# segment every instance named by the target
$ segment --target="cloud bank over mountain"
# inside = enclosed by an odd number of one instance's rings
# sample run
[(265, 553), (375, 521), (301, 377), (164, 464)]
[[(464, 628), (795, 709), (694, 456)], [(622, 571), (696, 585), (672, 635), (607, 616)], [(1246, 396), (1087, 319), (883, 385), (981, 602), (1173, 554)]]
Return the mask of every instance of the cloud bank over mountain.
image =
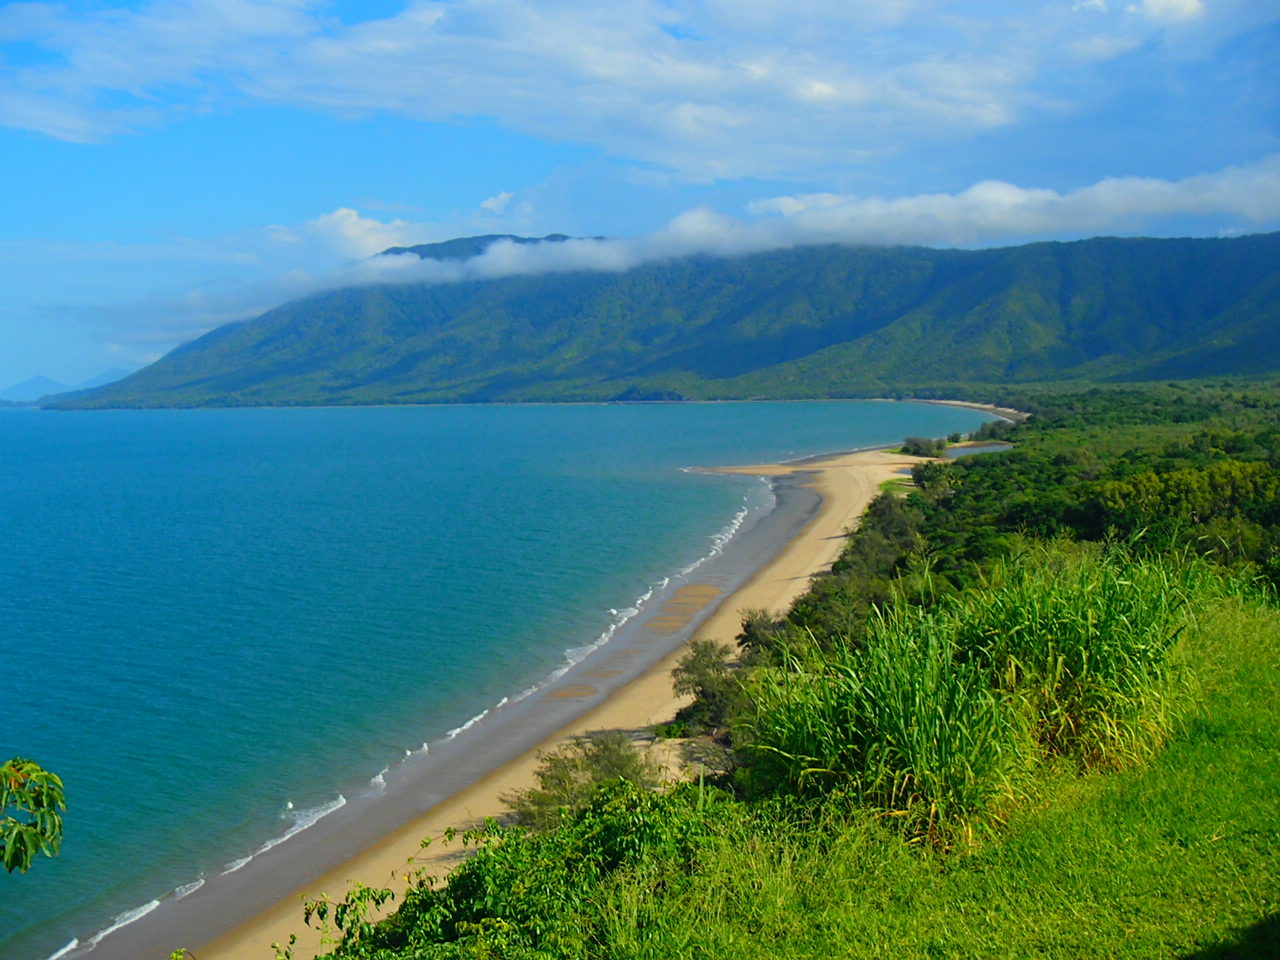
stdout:
[[(576, 239), (546, 244), (519, 244), (499, 240), (480, 255), (466, 260), (424, 260), (405, 254), (378, 256), (317, 279), (324, 287), (386, 282), (443, 283), (570, 271), (620, 272), (651, 262), (699, 254), (730, 256), (811, 244), (910, 244), (932, 246), (991, 246), (1040, 237), (1067, 237), (1140, 231), (1154, 220), (1176, 214), (1221, 216), (1248, 227), (1280, 218), (1280, 158), (1280, 154), (1248, 167), (1234, 167), (1177, 181), (1134, 177), (1112, 178), (1066, 193), (993, 181), (977, 184), (957, 194), (930, 194), (886, 199), (827, 194), (773, 197), (749, 205), (756, 219), (740, 220), (703, 207), (681, 214), (660, 231), (638, 238)], [(379, 236), (378, 221), (361, 218), (353, 211), (337, 211), (324, 222), (370, 223), (364, 232)], [(398, 220), (387, 235), (411, 232), (409, 226)]]

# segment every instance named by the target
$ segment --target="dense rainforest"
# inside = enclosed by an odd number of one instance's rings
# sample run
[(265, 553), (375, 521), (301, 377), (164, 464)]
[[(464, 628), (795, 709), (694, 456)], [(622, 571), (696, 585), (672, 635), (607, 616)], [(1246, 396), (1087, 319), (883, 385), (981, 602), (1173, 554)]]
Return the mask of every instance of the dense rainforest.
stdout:
[[(340, 937), (334, 958), (1000, 957), (1275, 957), (1280, 930), (1280, 384), (1201, 381), (1103, 387), (1011, 388), (999, 399), (1033, 413), (1025, 423), (989, 425), (979, 433), (1013, 443), (1007, 452), (919, 463), (909, 490), (886, 490), (872, 505), (836, 563), (784, 617), (748, 614), (736, 647), (696, 642), (676, 672), (676, 683), (695, 699), (659, 733), (680, 738), (691, 759), (688, 781), (661, 789), (617, 740), (590, 738), (543, 762), (543, 788), (574, 783), (571, 791), (535, 790), (511, 800), (525, 826), (491, 824), (462, 838), (472, 855), (444, 883), (420, 882), (377, 924), (366, 913), (391, 892), (358, 888), (345, 902), (310, 904), (307, 917)], [(585, 765), (599, 776), (564, 778)]]
[[(701, 255), (651, 262), (618, 272), (585, 270), (432, 283), (381, 284), (330, 291), (282, 305), (253, 320), (218, 327), (131, 376), (100, 388), (46, 398), (45, 406), (68, 408), (528, 401), (954, 396), (956, 386), (1073, 380), (1107, 381), (1270, 373), (1280, 371), (1280, 233), (1223, 239), (1096, 239), (977, 250), (834, 245), (797, 247), (734, 257)], [(496, 242), (532, 243), (525, 238), (480, 236), (388, 252), (461, 263)], [(558, 234), (537, 243), (565, 243)]]

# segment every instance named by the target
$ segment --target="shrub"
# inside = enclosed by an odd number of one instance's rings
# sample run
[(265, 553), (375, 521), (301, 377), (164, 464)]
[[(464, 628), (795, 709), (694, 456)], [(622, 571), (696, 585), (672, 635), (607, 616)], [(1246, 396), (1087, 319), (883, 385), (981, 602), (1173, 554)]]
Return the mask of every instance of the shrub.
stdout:
[(742, 727), (744, 778), (751, 789), (812, 793), (839, 790), (906, 823), (911, 833), (944, 843), (969, 831), (1005, 797), (1011, 797), (1036, 745), (1047, 755), (1069, 756), (1083, 765), (1117, 767), (1143, 760), (1159, 749), (1176, 729), (1188, 700), (1192, 680), (1176, 655), (1177, 640), (1200, 601), (1222, 593), (1222, 580), (1196, 558), (1135, 559), (1119, 548), (1104, 554), (1086, 547), (1055, 543), (997, 563), (986, 587), (942, 597), (931, 613), (900, 601), (886, 613), (874, 611), (859, 645), (840, 641), (827, 658), (789, 659), (783, 668), (758, 669), (750, 690), (755, 708)]
[(911, 456), (926, 457), (937, 457), (945, 447), (946, 441), (939, 439), (916, 437), (907, 437), (904, 442), (902, 452)]
[(535, 833), (488, 824), (485, 830), (468, 837), (479, 849), (450, 875), (447, 885), (438, 888), (426, 883), (409, 891), (396, 914), (357, 937), (347, 935), (332, 956), (345, 958), (470, 957), (580, 957), (592, 954), (596, 907), (601, 890), (617, 872), (633, 869), (650, 872), (650, 892), (658, 875), (677, 876), (689, 868), (697, 845), (715, 819), (733, 813), (733, 806), (720, 792), (690, 784), (665, 794), (646, 790), (631, 781), (616, 780), (597, 789), (578, 813), (564, 816), (555, 830)]
[(594, 731), (570, 741), (554, 750), (539, 755), (541, 763), (535, 774), (537, 786), (503, 795), (502, 800), (511, 810), (518, 824), (536, 829), (547, 829), (585, 808), (600, 785), (620, 780), (632, 783), (644, 789), (655, 789), (659, 784), (658, 772), (622, 731)]
[(691, 695), (696, 699), (678, 712), (676, 721), (683, 724), (688, 733), (713, 733), (723, 726), (741, 700), (741, 688), (728, 663), (733, 650), (727, 645), (705, 640), (692, 640), (689, 649), (672, 672), (674, 692), (678, 695)]

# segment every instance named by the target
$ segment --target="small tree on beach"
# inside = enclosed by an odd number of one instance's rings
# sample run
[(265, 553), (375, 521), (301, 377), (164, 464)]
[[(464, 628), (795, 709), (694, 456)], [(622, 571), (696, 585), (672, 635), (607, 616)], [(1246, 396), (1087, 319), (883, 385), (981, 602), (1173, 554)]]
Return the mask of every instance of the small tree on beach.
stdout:
[(724, 725), (741, 698), (741, 689), (728, 663), (733, 650), (727, 645), (705, 640), (692, 640), (689, 649), (672, 672), (674, 692), (678, 695), (692, 695), (695, 701), (677, 714), (692, 733), (714, 732)]
[(902, 452), (911, 456), (926, 457), (937, 457), (945, 447), (945, 441), (938, 439), (915, 437), (907, 437), (904, 442)]
[(659, 781), (658, 770), (621, 730), (603, 730), (576, 737), (554, 750), (540, 754), (540, 765), (535, 774), (538, 786), (502, 795), (501, 799), (511, 810), (518, 824), (538, 829), (554, 827), (565, 817), (583, 810), (601, 785), (623, 779), (647, 789), (657, 788)]

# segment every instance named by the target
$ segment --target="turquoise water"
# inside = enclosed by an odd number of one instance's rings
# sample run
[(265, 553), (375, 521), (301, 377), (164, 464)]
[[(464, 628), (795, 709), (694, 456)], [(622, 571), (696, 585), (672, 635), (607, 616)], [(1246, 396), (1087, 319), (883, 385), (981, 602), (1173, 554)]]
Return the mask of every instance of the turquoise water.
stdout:
[(21, 876), (0, 875), (0, 958), (45, 957), (76, 936), (83, 942), (130, 909), (218, 871), (342, 797), (356, 795), (385, 766), (560, 667), (569, 648), (592, 642), (647, 586), (701, 556), (748, 499), (762, 497), (760, 480), (687, 473), (680, 467), (773, 460), (974, 428), (989, 417), (973, 411), (928, 405), (869, 403), (456, 407), (62, 413), (0, 412), (0, 616), (5, 654), (0, 672), (0, 756), (28, 755), (64, 776), (70, 805), (63, 853)]

